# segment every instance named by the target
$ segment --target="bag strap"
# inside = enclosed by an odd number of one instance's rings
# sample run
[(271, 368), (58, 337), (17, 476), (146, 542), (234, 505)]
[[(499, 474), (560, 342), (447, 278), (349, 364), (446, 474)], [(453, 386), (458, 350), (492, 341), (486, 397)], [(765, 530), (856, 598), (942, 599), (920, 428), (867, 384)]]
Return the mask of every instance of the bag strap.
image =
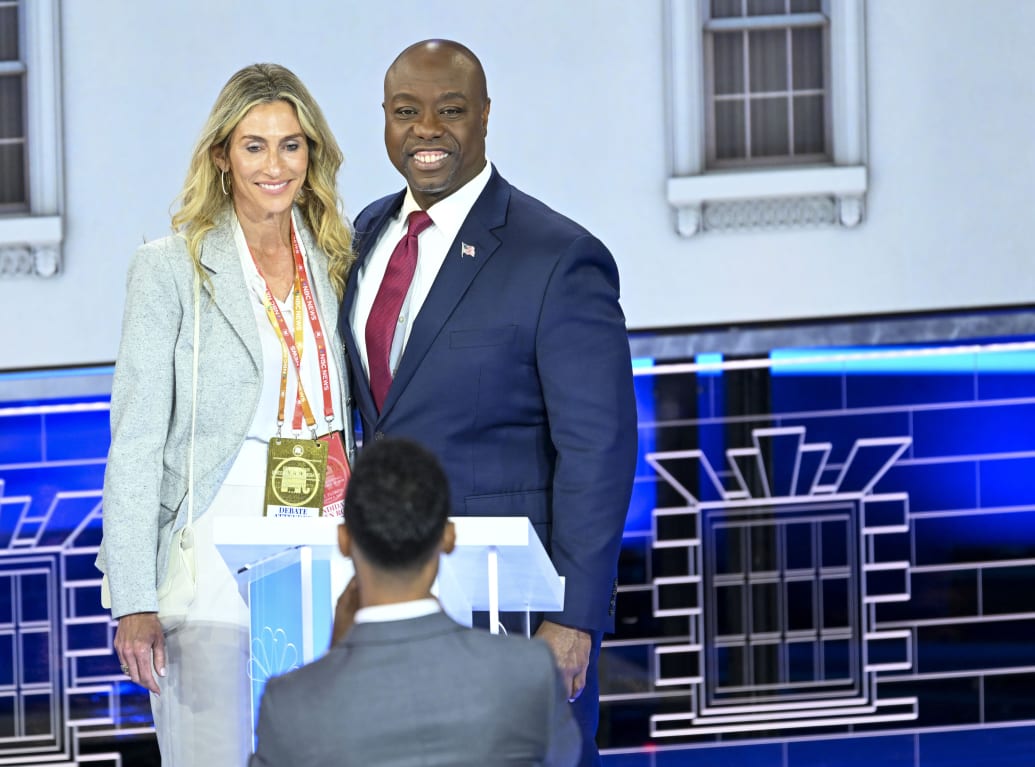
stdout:
[(191, 527), (193, 520), (194, 494), (194, 456), (196, 421), (197, 385), (199, 362), (200, 323), (200, 273), (196, 266), (194, 272), (194, 316), (193, 339), (192, 388), (192, 397), (191, 432), (188, 456), (189, 463), (188, 470), (188, 518), (186, 526)]

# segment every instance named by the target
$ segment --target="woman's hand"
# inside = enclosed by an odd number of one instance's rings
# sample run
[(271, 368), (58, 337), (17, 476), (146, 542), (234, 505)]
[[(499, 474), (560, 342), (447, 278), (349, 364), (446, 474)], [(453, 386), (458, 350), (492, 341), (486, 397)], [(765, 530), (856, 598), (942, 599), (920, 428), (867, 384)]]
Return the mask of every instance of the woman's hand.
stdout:
[(161, 693), (153, 672), (162, 677), (166, 676), (164, 635), (156, 612), (144, 612), (124, 615), (119, 620), (113, 644), (120, 661), (122, 670), (134, 682), (157, 694)]

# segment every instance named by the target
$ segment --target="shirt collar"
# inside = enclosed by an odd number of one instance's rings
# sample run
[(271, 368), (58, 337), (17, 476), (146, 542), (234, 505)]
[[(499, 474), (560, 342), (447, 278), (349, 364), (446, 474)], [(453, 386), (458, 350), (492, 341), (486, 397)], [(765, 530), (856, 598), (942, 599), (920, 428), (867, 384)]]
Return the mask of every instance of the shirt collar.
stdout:
[[(485, 167), (470, 181), (447, 197), (428, 208), (427, 212), (435, 225), (442, 233), (445, 239), (450, 242), (455, 239), (465, 219), (491, 178), (492, 170), (491, 161), (486, 158)], [(408, 186), (398, 220), (404, 221), (411, 212), (420, 209), (411, 190)]]
[(354, 617), (354, 623), (367, 623), (384, 622), (416, 618), (441, 612), (442, 608), (438, 601), (433, 598), (426, 598), (411, 601), (365, 607), (358, 609)]

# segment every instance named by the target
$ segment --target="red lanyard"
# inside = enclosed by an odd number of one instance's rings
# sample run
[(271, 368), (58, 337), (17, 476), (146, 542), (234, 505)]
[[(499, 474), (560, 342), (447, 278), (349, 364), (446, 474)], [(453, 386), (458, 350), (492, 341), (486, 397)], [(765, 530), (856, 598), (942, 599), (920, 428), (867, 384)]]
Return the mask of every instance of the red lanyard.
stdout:
[(318, 363), (324, 402), (324, 414), (329, 426), (333, 420), (334, 415), (331, 391), (329, 364), (324, 332), (305, 267), (302, 254), (293, 230), (292, 231), (292, 245), (296, 267), (296, 278), (300, 284), (306, 310), (308, 314), (313, 331), (318, 353)]
[(328, 358), (324, 334), (298, 242), (292, 229), (292, 244), (295, 266), (293, 318), (294, 322), (294, 335), (289, 329), (277, 302), (265, 281), (264, 306), (268, 317), (281, 342), (282, 352), (281, 378), (277, 424), (279, 437), (284, 420), (289, 356), (294, 365), (297, 377), (297, 393), (293, 421), (294, 431), (300, 431), (302, 415), (315, 438), (316, 434), (316, 420), (303, 388), (301, 360), (303, 341), (303, 328), (302, 305), (304, 305), (312, 326), (316, 343), (324, 404), (324, 415), (329, 425), (334, 417)]

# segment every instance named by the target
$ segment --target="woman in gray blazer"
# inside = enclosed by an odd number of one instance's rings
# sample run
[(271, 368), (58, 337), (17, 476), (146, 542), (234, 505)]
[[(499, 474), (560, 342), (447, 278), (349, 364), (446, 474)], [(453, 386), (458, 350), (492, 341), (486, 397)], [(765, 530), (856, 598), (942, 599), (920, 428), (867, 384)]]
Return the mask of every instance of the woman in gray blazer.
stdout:
[[(343, 158), (319, 106), (295, 75), (277, 64), (255, 64), (238, 71), (221, 90), (193, 153), (171, 236), (140, 246), (130, 265), (122, 335), (112, 388), (111, 439), (103, 494), (103, 539), (97, 565), (105, 574), (105, 594), (118, 625), (113, 644), (125, 674), (150, 690), (163, 765), (245, 765), (251, 748), (248, 613), (235, 582), (211, 541), (216, 517), (264, 514), (268, 446), (274, 435), (329, 444), (331, 453), (351, 454), (346, 367), (337, 334), (339, 301), (352, 256), (350, 231), (342, 215), (335, 179)], [(190, 506), (196, 554), (196, 593), (175, 627), (160, 621), (158, 587), (166, 572), (173, 533), (187, 524)], [(189, 503), (189, 476), (193, 475), (193, 504)]]

